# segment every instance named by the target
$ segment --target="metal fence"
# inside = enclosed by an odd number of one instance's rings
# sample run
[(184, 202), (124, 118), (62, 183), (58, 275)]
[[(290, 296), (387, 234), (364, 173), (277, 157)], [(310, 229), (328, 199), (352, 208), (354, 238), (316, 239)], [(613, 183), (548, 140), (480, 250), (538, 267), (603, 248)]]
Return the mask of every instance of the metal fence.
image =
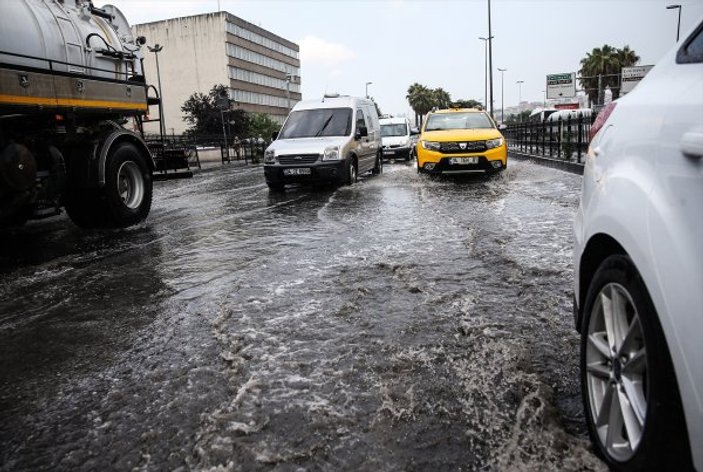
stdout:
[(152, 150), (157, 165), (163, 156), (165, 165), (169, 165), (165, 162), (173, 160), (168, 158), (175, 153), (186, 155), (189, 165), (201, 168), (199, 153), (205, 150), (219, 149), (222, 163), (243, 160), (247, 163), (257, 163), (262, 161), (264, 153), (270, 142), (259, 137), (252, 137), (241, 139), (234, 139), (226, 143), (222, 135), (193, 135), (189, 134), (179, 135), (163, 135), (163, 141), (159, 134), (145, 136), (145, 140)]
[(570, 116), (564, 119), (560, 117), (555, 120), (546, 120), (542, 122), (528, 122), (509, 125), (504, 132), (509, 149), (524, 154), (559, 159), (581, 163), (588, 149), (590, 131), (595, 115), (588, 116), (579, 114), (574, 117)]

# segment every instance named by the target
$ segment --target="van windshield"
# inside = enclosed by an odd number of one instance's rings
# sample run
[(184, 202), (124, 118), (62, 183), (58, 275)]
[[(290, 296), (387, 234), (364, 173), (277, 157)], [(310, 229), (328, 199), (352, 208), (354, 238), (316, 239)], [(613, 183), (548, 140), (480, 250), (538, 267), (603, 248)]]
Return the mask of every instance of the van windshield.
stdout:
[(495, 128), (489, 117), (484, 113), (478, 113), (474, 112), (462, 113), (442, 113), (429, 115), (425, 131), (460, 129), (482, 129)]
[(381, 136), (383, 137), (404, 136), (408, 135), (407, 125), (400, 123), (402, 124), (381, 124)]
[(328, 136), (347, 136), (351, 134), (352, 116), (352, 108), (330, 108), (328, 109), (323, 109), (301, 110), (292, 112), (285, 124), (278, 137), (280, 139), (285, 139)]

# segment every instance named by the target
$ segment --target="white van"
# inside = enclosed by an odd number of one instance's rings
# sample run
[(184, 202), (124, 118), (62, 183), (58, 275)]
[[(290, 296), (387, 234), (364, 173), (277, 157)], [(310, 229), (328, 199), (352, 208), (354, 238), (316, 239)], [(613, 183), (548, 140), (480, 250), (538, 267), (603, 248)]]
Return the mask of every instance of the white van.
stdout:
[(265, 151), (264, 160), (264, 171), (267, 184), (271, 190), (283, 190), (286, 183), (306, 183), (329, 182), (352, 184), (356, 181), (359, 174), (371, 171), (375, 174), (381, 173), (382, 165), (380, 124), (375, 105), (371, 100), (346, 96), (326, 96), (322, 99), (302, 101), (295, 105), (275, 139)]
[(410, 125), (409, 121), (405, 118), (382, 118), (380, 122), (382, 142), (382, 150), (384, 158), (401, 158), (408, 160), (413, 156), (414, 138), (418, 134)]

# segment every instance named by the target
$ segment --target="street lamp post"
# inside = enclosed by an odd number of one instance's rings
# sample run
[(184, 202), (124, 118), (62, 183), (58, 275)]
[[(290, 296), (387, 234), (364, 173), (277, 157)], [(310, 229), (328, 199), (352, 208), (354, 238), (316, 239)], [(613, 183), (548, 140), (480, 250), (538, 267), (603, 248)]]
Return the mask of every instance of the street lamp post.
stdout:
[(497, 68), (497, 70), (501, 72), (501, 122), (502, 124), (505, 120), (504, 115), (504, 72), (508, 70), (504, 68)]
[(488, 44), (489, 38), (479, 37), (478, 39), (484, 41), (484, 108), (488, 108)]
[(677, 32), (676, 41), (678, 42), (679, 41), (680, 29), (680, 25), (681, 15), (682, 5), (678, 4), (667, 5), (666, 9), (678, 9), (678, 15)]
[(520, 122), (522, 122), (522, 109), (521, 102), (522, 104), (521, 97), (521, 85), (525, 82), (522, 80), (518, 80), (516, 83), (518, 84), (519, 90), (519, 99), (518, 103), (519, 117)]
[(492, 68), (492, 40), (491, 13), (491, 1), (487, 0), (488, 4), (488, 34), (489, 56), (489, 87), (490, 95), (489, 93), (490, 103), (490, 115), (494, 118), (493, 103), (493, 91)]
[(164, 47), (160, 45), (155, 43), (154, 47), (148, 46), (147, 47), (149, 51), (155, 54), (156, 67), (157, 73), (157, 81), (159, 90), (160, 110), (159, 109), (160, 117), (160, 134), (163, 136), (165, 133), (165, 129), (164, 111), (162, 90), (160, 78), (160, 72), (158, 54)]
[(287, 100), (287, 104), (288, 112), (289, 114), (291, 110), (290, 91), (290, 83), (292, 78), (292, 74), (286, 74), (286, 82)]
[(369, 98), (368, 87), (370, 85), (374, 83), (372, 82), (366, 82), (365, 87), (365, 95), (367, 99)]
[(542, 90), (542, 92), (544, 95), (543, 104), (543, 108), (547, 109), (546, 108), (547, 92), (546, 90)]

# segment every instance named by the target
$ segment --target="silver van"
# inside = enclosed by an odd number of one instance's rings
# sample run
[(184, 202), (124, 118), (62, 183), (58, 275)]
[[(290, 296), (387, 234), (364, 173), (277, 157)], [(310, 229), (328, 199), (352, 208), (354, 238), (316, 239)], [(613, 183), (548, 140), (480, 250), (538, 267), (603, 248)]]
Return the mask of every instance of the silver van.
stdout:
[(310, 183), (327, 182), (353, 184), (357, 179), (358, 175), (369, 171), (380, 175), (383, 164), (379, 118), (374, 104), (371, 100), (346, 96), (326, 96), (322, 99), (302, 101), (295, 105), (275, 139), (265, 151), (264, 160), (265, 181), (271, 190), (281, 191), (286, 183)]

